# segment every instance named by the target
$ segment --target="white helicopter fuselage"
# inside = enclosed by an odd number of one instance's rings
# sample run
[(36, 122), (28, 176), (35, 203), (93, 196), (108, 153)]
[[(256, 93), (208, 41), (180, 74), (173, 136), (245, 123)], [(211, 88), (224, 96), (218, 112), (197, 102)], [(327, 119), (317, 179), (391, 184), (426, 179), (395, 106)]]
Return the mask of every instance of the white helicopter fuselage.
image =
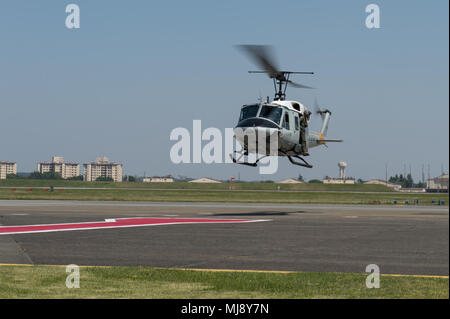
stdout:
[[(275, 100), (269, 103), (262, 103), (250, 105), (244, 105), (241, 109), (241, 113), (238, 125), (234, 128), (235, 138), (248, 153), (255, 153), (263, 155), (279, 156), (296, 155), (301, 154), (301, 118), (304, 114), (309, 112), (306, 106), (297, 101)], [(320, 133), (314, 133), (310, 134), (308, 127), (305, 127), (305, 135), (308, 148), (319, 146), (323, 137)], [(266, 149), (259, 147), (257, 143), (248, 143), (248, 137), (246, 138), (247, 133), (253, 133), (257, 136), (266, 137)], [(271, 138), (277, 140), (277, 148), (271, 148), (269, 142)]]

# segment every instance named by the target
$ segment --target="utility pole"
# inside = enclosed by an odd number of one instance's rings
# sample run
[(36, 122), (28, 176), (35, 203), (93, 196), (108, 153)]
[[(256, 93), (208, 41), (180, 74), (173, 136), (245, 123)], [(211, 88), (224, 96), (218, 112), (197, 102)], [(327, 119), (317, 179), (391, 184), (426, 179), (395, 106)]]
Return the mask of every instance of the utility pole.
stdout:
[(388, 164), (386, 161), (385, 166), (385, 181), (387, 184), (388, 180)]

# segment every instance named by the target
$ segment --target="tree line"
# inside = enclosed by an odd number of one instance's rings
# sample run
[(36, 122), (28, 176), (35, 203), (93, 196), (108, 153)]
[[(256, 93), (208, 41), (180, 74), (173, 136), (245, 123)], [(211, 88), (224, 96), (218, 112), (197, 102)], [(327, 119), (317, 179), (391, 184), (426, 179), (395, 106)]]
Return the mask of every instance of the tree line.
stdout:
[(402, 186), (402, 188), (423, 188), (427, 187), (425, 182), (421, 182), (415, 183), (411, 175), (412, 174), (407, 174), (406, 178), (403, 174), (398, 175), (397, 173), (395, 176), (391, 176), (388, 181), (392, 183), (397, 184)]

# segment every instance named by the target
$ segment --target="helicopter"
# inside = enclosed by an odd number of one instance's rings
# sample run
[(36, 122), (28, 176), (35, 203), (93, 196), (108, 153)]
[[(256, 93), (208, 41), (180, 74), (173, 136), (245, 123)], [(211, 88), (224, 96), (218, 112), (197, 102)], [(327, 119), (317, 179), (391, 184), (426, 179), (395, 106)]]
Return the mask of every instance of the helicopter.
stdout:
[[(315, 113), (321, 116), (322, 124), (319, 132), (310, 131), (308, 127), (311, 111), (302, 103), (292, 100), (286, 100), (286, 90), (288, 85), (297, 88), (312, 89), (314, 88), (291, 81), (290, 75), (301, 74), (314, 74), (314, 72), (282, 71), (276, 66), (270, 46), (262, 45), (240, 45), (236, 47), (249, 55), (263, 70), (257, 71), (247, 71), (251, 73), (265, 73), (273, 80), (275, 92), (274, 99), (270, 102), (268, 96), (265, 102), (261, 98), (258, 104), (247, 104), (242, 106), (238, 123), (233, 130), (235, 138), (242, 147), (242, 151), (233, 151), (241, 156), (237, 158), (230, 154), (231, 159), (235, 163), (256, 167), (260, 160), (268, 156), (280, 156), (287, 157), (292, 164), (309, 168), (314, 167), (305, 160), (303, 156), (309, 156), (308, 149), (322, 145), (326, 146), (327, 142), (344, 142), (339, 139), (327, 139), (328, 124), (331, 116), (331, 111), (327, 109), (320, 109), (316, 98), (314, 104)], [(258, 148), (258, 142), (249, 144), (249, 140), (245, 133), (250, 130), (258, 136), (265, 137), (266, 147)], [(247, 161), (249, 154), (256, 154), (256, 161), (252, 162)], [(276, 149), (270, 149), (270, 142), (275, 140)]]

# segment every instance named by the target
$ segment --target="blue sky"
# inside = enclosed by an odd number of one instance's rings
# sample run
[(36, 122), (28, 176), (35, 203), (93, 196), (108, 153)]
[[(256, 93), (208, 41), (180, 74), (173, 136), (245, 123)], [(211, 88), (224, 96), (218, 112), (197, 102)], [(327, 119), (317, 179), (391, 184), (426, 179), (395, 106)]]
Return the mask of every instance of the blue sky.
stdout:
[[(125, 174), (208, 176), (222, 179), (238, 175), (247, 180), (278, 179), (302, 175), (307, 179), (338, 175), (338, 161), (348, 162), (347, 174), (359, 178), (383, 178), (387, 161), (390, 174), (401, 173), (411, 165), (414, 179), (419, 179), (422, 164), (431, 166), (431, 176), (440, 174), (442, 164), (448, 170), (449, 158), (448, 1), (438, 0), (429, 3), (422, 1), (136, 1), (7, 1), (0, 2), (0, 160), (18, 161), (19, 171), (34, 171), (38, 161), (49, 160), (52, 155), (59, 155), (70, 161), (89, 162), (102, 155), (124, 164)], [(171, 164), (168, 152), (174, 143), (169, 140), (170, 131), (179, 126), (192, 130), (192, 120), (200, 118), (204, 127), (232, 127), (236, 124), (241, 104), (255, 102), (259, 96), (273, 95), (272, 82), (262, 75), (248, 75), (247, 71), (256, 67), (232, 45), (244, 43), (274, 45), (281, 66), (286, 69), (314, 71), (316, 75), (297, 77), (297, 81), (318, 88), (314, 90), (289, 89), (287, 97), (311, 106), (315, 98), (333, 111), (329, 132), (329, 138), (343, 138), (345, 142), (311, 150), (312, 169), (298, 168), (282, 158), (278, 173), (272, 176), (260, 176), (257, 169), (231, 164)], [(65, 6), (70, 3), (78, 4), (81, 11), (81, 29), (70, 30), (65, 27)], [(381, 29), (365, 28), (365, 7), (371, 3), (379, 4), (381, 12)], [(311, 128), (318, 128), (320, 123), (315, 121)]]

